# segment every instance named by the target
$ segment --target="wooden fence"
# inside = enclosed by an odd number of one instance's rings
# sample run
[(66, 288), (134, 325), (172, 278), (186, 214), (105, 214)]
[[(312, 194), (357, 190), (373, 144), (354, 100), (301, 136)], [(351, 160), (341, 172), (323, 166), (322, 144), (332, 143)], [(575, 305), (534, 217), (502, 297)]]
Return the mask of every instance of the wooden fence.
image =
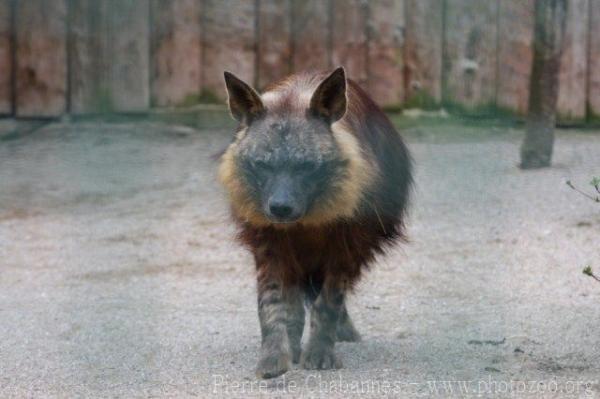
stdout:
[[(474, 111), (492, 107), (523, 113), (527, 109), (528, 83), (532, 58), (533, 0), (104, 0), (0, 0), (0, 114), (22, 117), (50, 117), (65, 114), (91, 114), (101, 112), (143, 112), (152, 107), (174, 106), (202, 102), (223, 101), (222, 70), (229, 70), (258, 87), (294, 71), (310, 68), (324, 69), (344, 64), (350, 76), (366, 87), (381, 104), (389, 106), (446, 104)], [(592, 115), (600, 115), (600, 0), (569, 0), (567, 39), (560, 77), (559, 111), (564, 118), (580, 119)]]

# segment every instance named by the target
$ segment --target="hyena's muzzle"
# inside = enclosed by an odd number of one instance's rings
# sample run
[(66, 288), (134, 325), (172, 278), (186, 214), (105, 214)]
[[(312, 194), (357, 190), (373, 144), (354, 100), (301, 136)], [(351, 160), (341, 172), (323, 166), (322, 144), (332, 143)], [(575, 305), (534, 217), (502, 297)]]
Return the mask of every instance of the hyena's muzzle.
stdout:
[(273, 223), (288, 223), (293, 222), (301, 218), (306, 213), (307, 203), (307, 196), (298, 180), (292, 173), (294, 172), (282, 171), (273, 175), (266, 184), (263, 192), (262, 207), (264, 213)]

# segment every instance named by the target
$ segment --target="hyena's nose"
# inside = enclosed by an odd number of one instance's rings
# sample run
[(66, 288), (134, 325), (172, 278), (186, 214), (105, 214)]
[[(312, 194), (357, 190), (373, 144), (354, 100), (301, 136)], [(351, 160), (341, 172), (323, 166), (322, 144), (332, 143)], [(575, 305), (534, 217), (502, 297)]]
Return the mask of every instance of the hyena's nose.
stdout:
[(271, 185), (271, 189), (269, 193), (268, 199), (264, 205), (264, 211), (268, 218), (277, 223), (282, 223), (293, 222), (299, 219), (302, 215), (304, 211), (304, 207), (302, 202), (302, 198), (299, 194), (299, 189), (294, 186), (295, 182), (289, 175), (281, 173)]
[(290, 204), (284, 202), (275, 200), (271, 200), (269, 203), (269, 211), (272, 216), (280, 220), (286, 220), (291, 217), (294, 210)]

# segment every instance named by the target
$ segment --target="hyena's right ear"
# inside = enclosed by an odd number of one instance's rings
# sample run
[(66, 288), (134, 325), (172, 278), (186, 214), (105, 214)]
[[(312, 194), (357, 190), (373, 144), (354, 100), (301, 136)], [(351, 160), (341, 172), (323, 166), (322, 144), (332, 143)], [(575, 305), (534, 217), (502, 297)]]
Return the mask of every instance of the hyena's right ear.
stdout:
[(226, 71), (224, 71), (224, 77), (228, 95), (228, 103), (231, 114), (240, 123), (248, 125), (253, 120), (261, 116), (265, 111), (264, 106), (257, 92), (244, 82), (231, 73)]
[(310, 111), (313, 115), (321, 118), (331, 123), (335, 122), (343, 117), (346, 111), (347, 104), (346, 91), (346, 81), (345, 72), (343, 67), (339, 67), (322, 81), (317, 88), (312, 96), (310, 103)]

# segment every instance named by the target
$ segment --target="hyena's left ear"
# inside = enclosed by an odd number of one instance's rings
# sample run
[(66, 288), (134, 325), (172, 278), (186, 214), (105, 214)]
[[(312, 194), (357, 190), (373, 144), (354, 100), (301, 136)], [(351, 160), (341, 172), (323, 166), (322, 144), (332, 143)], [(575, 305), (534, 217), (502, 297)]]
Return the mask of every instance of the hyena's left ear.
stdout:
[(238, 122), (248, 125), (253, 120), (261, 116), (266, 111), (258, 93), (247, 84), (228, 71), (224, 71), (224, 77), (228, 95), (228, 103), (231, 114)]
[(342, 118), (345, 114), (347, 105), (346, 90), (346, 81), (345, 72), (343, 67), (339, 67), (320, 83), (312, 96), (310, 103), (310, 111), (313, 115), (324, 119), (330, 123), (332, 123)]

